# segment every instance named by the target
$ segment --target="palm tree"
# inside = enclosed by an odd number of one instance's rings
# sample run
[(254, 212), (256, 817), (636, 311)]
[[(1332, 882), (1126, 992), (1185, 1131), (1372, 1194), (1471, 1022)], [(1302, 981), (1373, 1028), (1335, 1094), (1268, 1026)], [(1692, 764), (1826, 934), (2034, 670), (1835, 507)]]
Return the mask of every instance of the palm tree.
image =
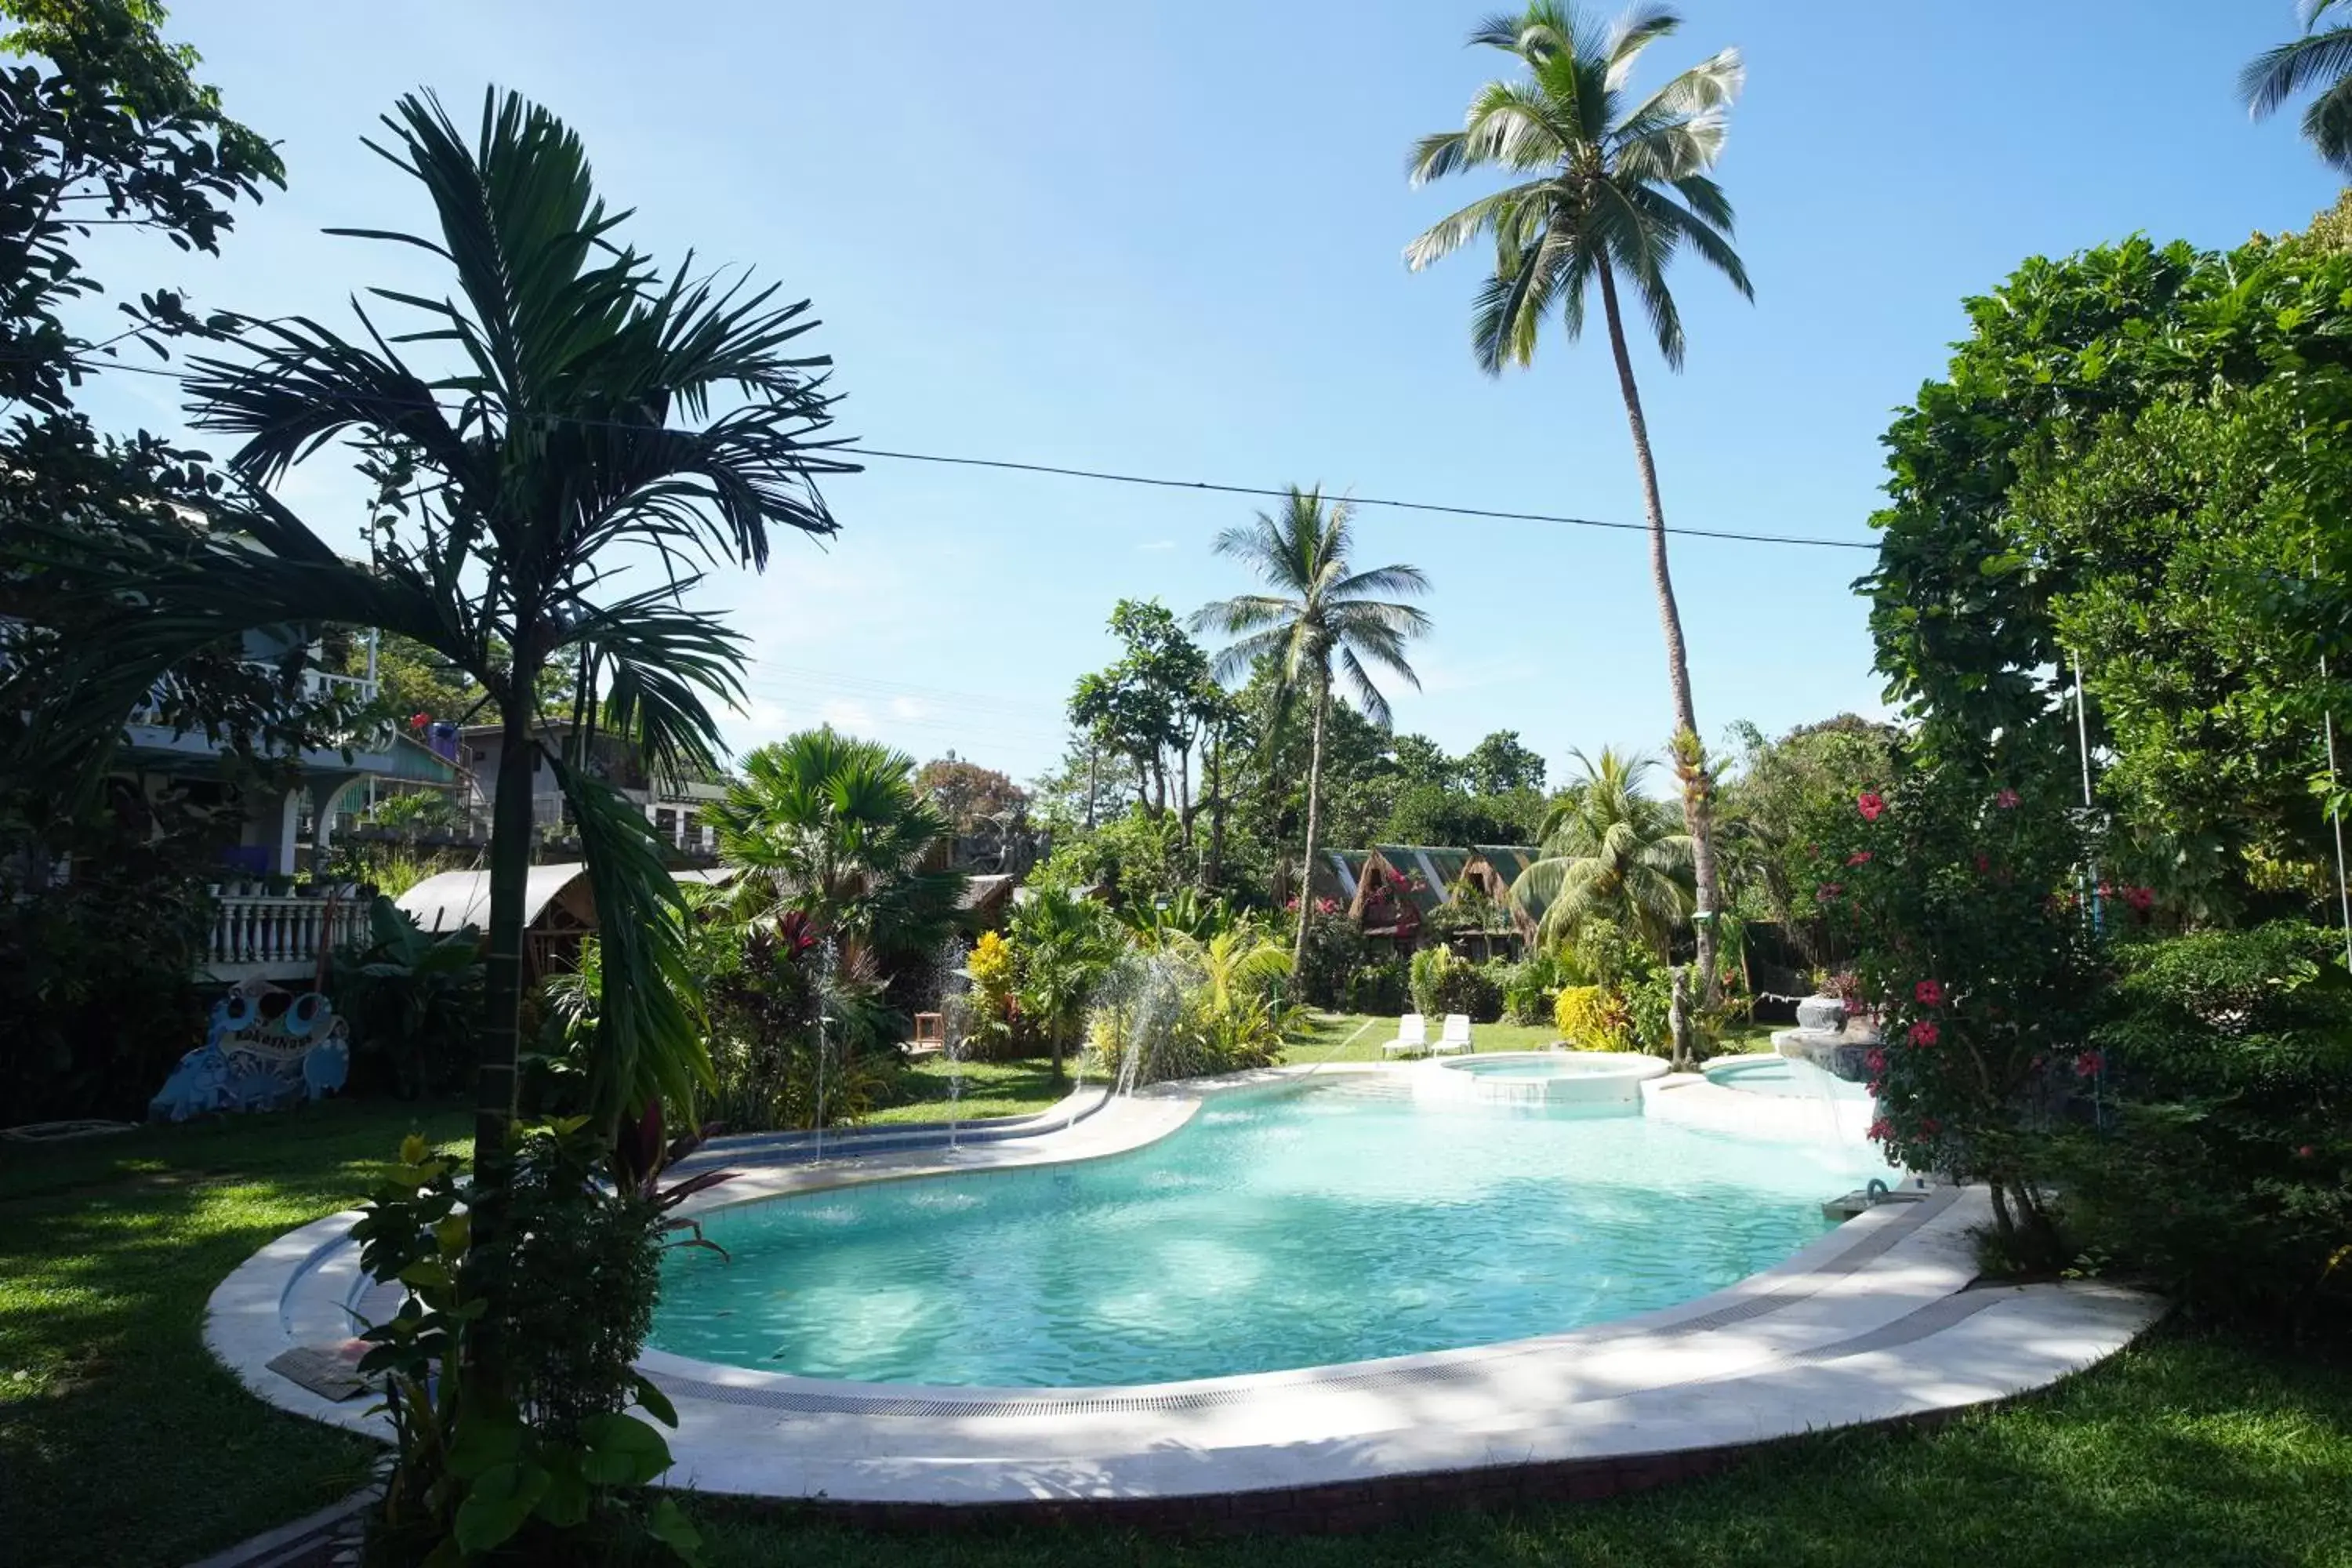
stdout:
[(1522, 910), (1540, 910), (1539, 937), (1548, 942), (1573, 939), (1588, 923), (1604, 920), (1633, 933), (1663, 960), (1668, 957), (1673, 932), (1692, 912), (1693, 839), (1675, 829), (1672, 808), (1643, 792), (1642, 784), (1654, 764), (1652, 759), (1603, 749), (1597, 761), (1574, 752), (1582, 776), (1549, 809), (1539, 835), (1542, 853), (1512, 884), (1511, 898)]
[(2303, 115), (2302, 132), (2326, 162), (2342, 173), (2352, 174), (2352, 19), (2321, 29), (2320, 23), (2347, 5), (2345, 0), (2301, 0), (2300, 17), (2305, 36), (2261, 54), (2242, 70), (2237, 86), (2253, 118), (2265, 119), (2303, 90), (2315, 86), (2321, 89)]
[(1343, 501), (1325, 502), (1318, 490), (1291, 488), (1280, 513), (1259, 512), (1251, 524), (1226, 529), (1213, 541), (1214, 552), (1246, 563), (1275, 593), (1240, 595), (1204, 606), (1191, 618), (1193, 630), (1211, 629), (1237, 639), (1219, 653), (1213, 668), (1216, 679), (1229, 680), (1267, 659), (1274, 662), (1278, 718), (1302, 692), (1312, 705), (1307, 810), (1294, 966), (1302, 962), (1312, 900), (1308, 896), (1318, 831), (1323, 740), (1336, 667), (1346, 678), (1363, 713), (1385, 729), (1390, 722), (1390, 706), (1372, 679), (1365, 661), (1381, 666), (1418, 689), (1420, 680), (1403, 654), (1406, 642), (1429, 629), (1429, 617), (1416, 607), (1367, 596), (1375, 594), (1424, 594), (1430, 584), (1418, 567), (1396, 563), (1356, 573), (1350, 563), (1352, 509)]
[[(650, 260), (618, 243), (579, 139), (547, 110), (493, 90), (469, 139), (429, 94), (399, 100), (379, 153), (426, 187), (438, 223), (434, 236), (345, 229), (425, 252), (446, 268), (452, 291), (438, 298), (378, 289), (375, 296), (420, 318), (414, 330), (387, 337), (363, 310), (356, 340), (304, 317), (236, 321), (242, 355), (197, 361), (190, 406), (198, 426), (246, 437), (228, 463), (240, 486), (204, 530), (165, 515), (123, 517), (103, 563), (77, 556), (80, 598), (109, 616), (48, 688), (37, 734), (88, 776), (101, 771), (124, 717), (176, 663), (256, 628), (336, 624), (379, 628), (415, 640), (483, 688), (504, 731), (493, 812), (484, 1028), (478, 1068), (471, 1247), (501, 1245), (516, 1086), (525, 879), (532, 835), (530, 774), (544, 757), (575, 819), (604, 927), (593, 1108), (610, 1122), (659, 1097), (684, 1101), (709, 1071), (685, 983), (679, 896), (643, 810), (591, 773), (584, 742), (556, 749), (542, 739), (540, 678), (552, 668), (572, 674), (587, 713), (637, 742), (655, 772), (675, 779), (713, 767), (719, 740), (708, 700), (738, 697), (744, 640), (682, 605), (700, 562), (764, 566), (772, 527), (821, 535), (835, 531), (814, 476), (848, 470), (817, 437), (830, 420), (821, 360), (800, 352), (806, 303), (777, 305), (773, 292), (660, 276)], [(368, 563), (350, 563), (269, 491), (297, 462), (338, 439), (356, 444), (382, 489)], [(56, 543), (20, 534), (11, 548), (35, 557)], [(481, 1376), (499, 1360), (488, 1332), (477, 1343)], [(428, 369), (404, 357), (422, 343), (444, 359)], [(712, 416), (713, 395), (732, 390), (742, 405)]]
[(1015, 911), (1012, 924), (1019, 967), (1019, 993), (1023, 1006), (1037, 1017), (1048, 1034), (1054, 1080), (1064, 1079), (1066, 1047), (1087, 1004), (1124, 949), (1114, 917), (1106, 907), (1064, 888), (1047, 885), (1034, 889), (1034, 895)]
[(1643, 48), (1679, 29), (1680, 17), (1664, 5), (1638, 5), (1604, 30), (1558, 0), (1535, 0), (1523, 15), (1489, 19), (1469, 39), (1512, 56), (1525, 69), (1520, 79), (1491, 81), (1473, 97), (1463, 129), (1423, 137), (1409, 159), (1413, 184), (1489, 167), (1528, 179), (1475, 201), (1423, 233), (1405, 249), (1407, 265), (1418, 271), (1483, 234), (1495, 240), (1494, 273), (1481, 290), (1473, 321), (1474, 353), (1488, 374), (1531, 363), (1542, 321), (1554, 312), (1570, 341), (1581, 336), (1588, 289), (1597, 283), (1642, 482), (1649, 531), (1651, 568), (1661, 615), (1676, 725), (1675, 750), (1696, 868), (1697, 946), (1703, 994), (1711, 1000), (1717, 988), (1712, 917), (1719, 907), (1710, 826), (1711, 786), (1692, 699), (1682, 627), (1671, 577), (1662, 498), (1621, 311), (1620, 276), (1638, 294), (1666, 365), (1679, 370), (1685, 349), (1679, 312), (1666, 282), (1667, 265), (1686, 247), (1752, 299), (1745, 267), (1730, 244), (1733, 209), (1709, 174), (1726, 140), (1726, 112), (1745, 78), (1738, 51), (1724, 49), (1629, 108), (1622, 89)]
[(878, 962), (909, 952), (929, 952), (949, 933), (963, 874), (927, 868), (926, 863), (953, 831), (948, 820), (915, 786), (913, 759), (877, 742), (844, 736), (827, 726), (752, 751), (740, 761), (742, 776), (711, 811), (722, 861), (743, 870), (731, 900), (736, 918), (761, 924), (793, 910), (809, 918), (822, 933), (839, 942), (851, 963), (868, 953)]

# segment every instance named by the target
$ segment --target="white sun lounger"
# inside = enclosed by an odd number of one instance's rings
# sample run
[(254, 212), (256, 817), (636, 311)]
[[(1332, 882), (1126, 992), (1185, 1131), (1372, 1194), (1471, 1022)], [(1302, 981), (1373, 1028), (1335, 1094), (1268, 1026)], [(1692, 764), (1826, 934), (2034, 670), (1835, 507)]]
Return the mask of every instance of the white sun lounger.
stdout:
[(1425, 1019), (1418, 1012), (1401, 1016), (1396, 1037), (1383, 1046), (1384, 1055), (1391, 1056), (1426, 1053), (1429, 1047)]
[(1474, 1049), (1471, 1032), (1471, 1022), (1466, 1015), (1454, 1014), (1445, 1016), (1441, 1039), (1429, 1049), (1433, 1055), (1469, 1053)]

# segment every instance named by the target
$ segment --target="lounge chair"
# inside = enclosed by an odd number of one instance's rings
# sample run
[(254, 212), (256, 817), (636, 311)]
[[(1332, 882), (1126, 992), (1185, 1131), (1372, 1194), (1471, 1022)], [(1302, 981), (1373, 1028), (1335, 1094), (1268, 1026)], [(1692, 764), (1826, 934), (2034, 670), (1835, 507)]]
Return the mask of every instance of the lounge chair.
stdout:
[(1418, 1012), (1401, 1016), (1396, 1037), (1382, 1047), (1385, 1056), (1423, 1054), (1430, 1050), (1425, 1020)]
[(1470, 1020), (1466, 1015), (1454, 1014), (1445, 1016), (1441, 1039), (1429, 1048), (1433, 1055), (1469, 1053), (1474, 1050)]

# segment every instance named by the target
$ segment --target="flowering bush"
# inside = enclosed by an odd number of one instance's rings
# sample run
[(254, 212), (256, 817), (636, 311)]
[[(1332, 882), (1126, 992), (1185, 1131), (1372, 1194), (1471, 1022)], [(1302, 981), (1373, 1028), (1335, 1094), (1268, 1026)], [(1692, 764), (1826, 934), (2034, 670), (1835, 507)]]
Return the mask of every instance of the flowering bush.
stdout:
[(1416, 1010), (1433, 1019), (1450, 1014), (1465, 1014), (1476, 1022), (1495, 1022), (1500, 1017), (1502, 1004), (1501, 988), (1496, 977), (1444, 946), (1431, 946), (1416, 951), (1410, 964), (1410, 985)]
[(1622, 1000), (1601, 985), (1590, 984), (1564, 987), (1557, 996), (1555, 1022), (1564, 1042), (1579, 1050), (1623, 1051), (1633, 1048), (1633, 1021)]
[(1816, 850), (1817, 898), (1854, 953), (1852, 1005), (1879, 1021), (1886, 1043), (1869, 1058), (1881, 1114), (1870, 1132), (1899, 1163), (1989, 1184), (2002, 1240), (2019, 1261), (2050, 1261), (2059, 1247), (2034, 1169), (2041, 1140), (2074, 1098), (2101, 1079), (2091, 1036), (2105, 994), (2104, 946), (2081, 889), (2095, 848), (2051, 784), (2047, 796), (1981, 784), (1953, 771), (1918, 771), (1885, 790), (1861, 790), (1843, 833), (1826, 836)]

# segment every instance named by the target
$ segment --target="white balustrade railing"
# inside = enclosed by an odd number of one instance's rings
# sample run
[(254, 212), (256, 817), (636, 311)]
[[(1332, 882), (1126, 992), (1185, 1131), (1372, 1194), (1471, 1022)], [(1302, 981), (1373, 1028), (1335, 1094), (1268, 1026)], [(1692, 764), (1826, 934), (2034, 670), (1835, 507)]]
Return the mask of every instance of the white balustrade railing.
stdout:
[(231, 968), (287, 970), (316, 964), (321, 952), (362, 936), (367, 922), (367, 905), (359, 900), (241, 895), (222, 895), (210, 944), (209, 963), (215, 970)]

